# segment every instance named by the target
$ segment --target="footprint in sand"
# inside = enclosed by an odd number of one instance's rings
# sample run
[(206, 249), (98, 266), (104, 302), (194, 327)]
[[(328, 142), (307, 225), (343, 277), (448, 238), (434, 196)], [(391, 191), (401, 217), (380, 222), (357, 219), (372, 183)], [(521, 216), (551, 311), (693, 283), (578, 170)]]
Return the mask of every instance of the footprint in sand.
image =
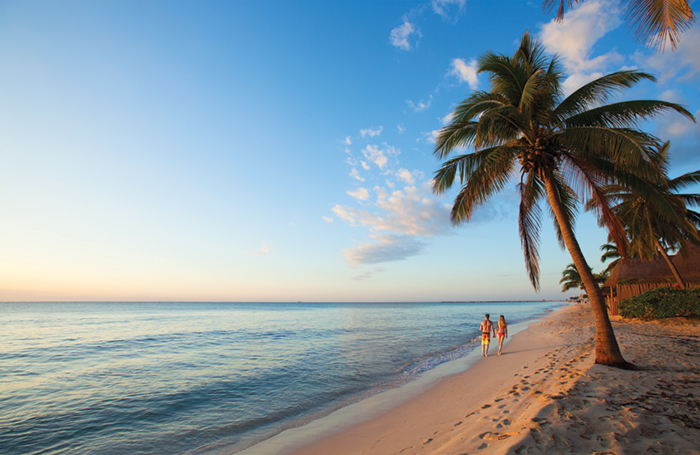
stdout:
[(503, 440), (515, 435), (520, 434), (516, 432), (514, 433), (495, 433), (487, 432), (480, 435), (479, 436), (480, 439), (489, 440)]
[(460, 421), (454, 424), (455, 427), (460, 425), (464, 422)]

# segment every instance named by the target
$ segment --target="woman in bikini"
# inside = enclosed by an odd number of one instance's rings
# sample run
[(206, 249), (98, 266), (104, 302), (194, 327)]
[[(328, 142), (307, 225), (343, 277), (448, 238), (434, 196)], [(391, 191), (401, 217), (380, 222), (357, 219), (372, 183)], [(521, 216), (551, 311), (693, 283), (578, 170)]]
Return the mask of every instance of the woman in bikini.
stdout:
[(502, 347), (504, 339), (507, 338), (508, 334), (507, 328), (507, 324), (503, 315), (502, 314), (499, 318), (497, 325), (497, 334), (499, 346), (498, 349), (498, 355), (501, 355), (502, 351)]

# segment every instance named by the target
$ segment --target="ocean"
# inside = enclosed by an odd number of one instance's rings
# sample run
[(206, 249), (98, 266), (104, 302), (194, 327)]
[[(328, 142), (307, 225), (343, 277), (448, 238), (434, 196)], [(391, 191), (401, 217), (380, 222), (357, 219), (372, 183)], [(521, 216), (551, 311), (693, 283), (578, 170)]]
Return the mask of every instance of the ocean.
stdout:
[(213, 451), (235, 453), (293, 427), (297, 427), (379, 392), (406, 384), (437, 365), (464, 357), (477, 346), (478, 325), (487, 311), (494, 321), (503, 313), (510, 324), (537, 318), (561, 302), (385, 303), (192, 303), (156, 302), (137, 303), (95, 302), (91, 303), (0, 303), (0, 449), (3, 455), (28, 454), (205, 454)]

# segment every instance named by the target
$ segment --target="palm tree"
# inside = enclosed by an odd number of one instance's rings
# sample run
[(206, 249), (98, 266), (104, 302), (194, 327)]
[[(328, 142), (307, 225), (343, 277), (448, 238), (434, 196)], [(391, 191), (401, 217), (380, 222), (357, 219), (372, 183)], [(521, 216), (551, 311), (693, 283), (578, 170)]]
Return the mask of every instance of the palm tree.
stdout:
[(621, 71), (604, 76), (583, 86), (564, 99), (561, 88), (563, 76), (556, 56), (548, 60), (543, 48), (526, 33), (513, 57), (488, 52), (480, 57), (478, 71), (490, 73), (491, 92), (477, 91), (465, 99), (454, 111), (451, 123), (439, 130), (434, 153), (441, 159), (446, 159), (453, 151), (472, 146), (476, 151), (447, 159), (435, 174), (433, 192), (440, 194), (451, 188), (458, 174), (462, 187), (454, 202), (451, 214), (453, 225), (468, 221), (476, 208), (506, 186), (520, 165), (520, 191), (519, 227), (527, 271), (534, 288), (539, 291), (539, 247), (540, 201), (546, 199), (555, 221), (555, 228), (561, 245), (567, 248), (587, 290), (596, 321), (596, 362), (619, 367), (632, 367), (622, 358), (607, 312), (603, 297), (572, 230), (579, 198), (595, 201), (597, 213), (618, 245), (624, 245), (624, 231), (612, 212), (602, 189), (603, 184), (622, 183), (643, 189), (642, 180), (657, 178), (660, 172), (653, 159), (659, 140), (634, 128), (638, 122), (664, 111), (674, 110), (693, 120), (692, 115), (679, 105), (662, 101), (626, 101), (604, 105), (616, 91), (630, 87), (642, 80), (654, 80), (653, 76), (639, 71)]
[[(663, 50), (667, 41), (671, 43), (672, 49), (676, 48), (682, 33), (690, 28), (695, 22), (695, 16), (687, 0), (624, 0), (624, 11), (627, 21), (631, 28), (635, 28), (634, 35), (636, 39), (645, 43), (650, 47)], [(576, 3), (584, 0), (544, 0), (543, 9), (549, 13), (558, 2), (559, 6), (557, 10), (557, 20), (562, 20), (567, 5), (570, 9)]]
[[(690, 242), (700, 242), (699, 230), (700, 214), (686, 207), (700, 205), (700, 194), (679, 194), (677, 190), (700, 183), (700, 171), (694, 171), (669, 180), (664, 172), (663, 178), (657, 183), (649, 183), (659, 195), (653, 198), (645, 197), (639, 194), (635, 190), (618, 185), (614, 185), (604, 188), (607, 197), (618, 202), (612, 209), (623, 223), (629, 237), (631, 254), (644, 260), (651, 261), (658, 254), (662, 255), (672, 272), (679, 286), (685, 289), (685, 283), (677, 269), (667, 254), (667, 249), (677, 249), (684, 255)], [(669, 141), (661, 146), (657, 158), (662, 169), (668, 168), (668, 157)]]
[[(558, 284), (563, 284), (562, 293), (575, 288), (585, 290), (585, 286), (577, 269), (574, 263), (570, 263), (564, 270), (562, 273), (562, 278)], [(610, 273), (606, 270), (600, 273), (593, 273), (596, 282), (600, 285), (606, 281)]]
[(610, 264), (606, 268), (603, 273), (609, 275), (612, 271), (618, 264), (622, 258), (620, 254), (616, 244), (609, 238), (607, 243), (601, 246), (601, 251), (603, 251), (603, 255), (601, 257), (601, 262), (605, 263), (606, 261), (611, 260)]

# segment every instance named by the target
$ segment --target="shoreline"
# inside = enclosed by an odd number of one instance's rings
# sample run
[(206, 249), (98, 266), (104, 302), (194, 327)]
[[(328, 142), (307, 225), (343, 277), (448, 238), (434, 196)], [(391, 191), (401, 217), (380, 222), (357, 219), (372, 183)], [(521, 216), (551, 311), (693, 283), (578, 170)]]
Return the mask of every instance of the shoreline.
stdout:
[(245, 455), (272, 454), (296, 455), (425, 454), (502, 454), (549, 453), (600, 454), (649, 453), (700, 455), (700, 322), (681, 319), (648, 322), (626, 321), (614, 316), (612, 322), (624, 356), (639, 367), (639, 371), (627, 371), (593, 364), (594, 326), (592, 312), (586, 304), (574, 303), (560, 308), (529, 324), (528, 328), (512, 336), (502, 355), (497, 357), (497, 343), (492, 343), (488, 359), (478, 356), (467, 370), (439, 378), (432, 386), (389, 410), (358, 421), (325, 428), (325, 433), (302, 439), (282, 441), (284, 433), (241, 452)]
[[(417, 379), (399, 387), (386, 390), (339, 409), (328, 415), (312, 421), (302, 426), (288, 429), (268, 439), (235, 453), (241, 455), (259, 455), (274, 454), (279, 455), (304, 454), (306, 449), (322, 441), (355, 429), (359, 426), (381, 419), (425, 395), (429, 395), (446, 380), (467, 373), (476, 366), (481, 358), (480, 342), (464, 357), (441, 364), (434, 368), (425, 372)], [(514, 336), (529, 329), (531, 325), (544, 321), (571, 306), (571, 302), (559, 301), (560, 305), (550, 309), (536, 318), (509, 325), (509, 338), (504, 341), (504, 357)], [(492, 339), (489, 358), (497, 356), (498, 344), (497, 339)], [(206, 453), (214, 455), (231, 453), (224, 449)], [(323, 448), (319, 453), (330, 453), (336, 450)]]

